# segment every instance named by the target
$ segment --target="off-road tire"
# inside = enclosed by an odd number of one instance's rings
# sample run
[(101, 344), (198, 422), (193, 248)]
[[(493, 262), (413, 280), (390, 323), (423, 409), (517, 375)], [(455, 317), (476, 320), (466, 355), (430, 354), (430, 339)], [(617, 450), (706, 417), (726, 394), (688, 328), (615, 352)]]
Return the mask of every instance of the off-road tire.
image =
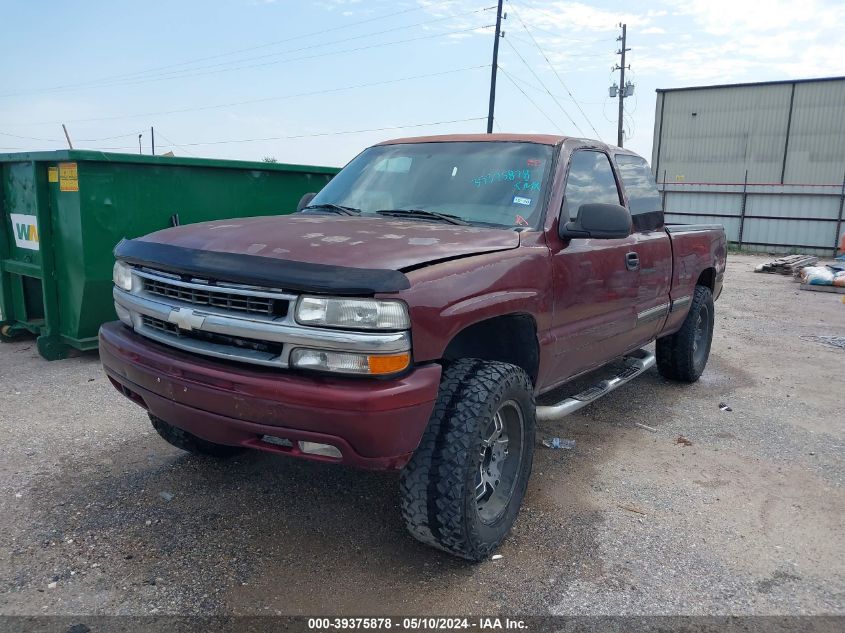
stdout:
[[(444, 371), (434, 411), (419, 446), (408, 465), (400, 472), (400, 484), (403, 517), (409, 531), (419, 541), (472, 561), (482, 561), (497, 547), (510, 531), (523, 499), (531, 470), (535, 437), (535, 405), (531, 380), (521, 368), (505, 363), (462, 358), (449, 365)], [(512, 469), (509, 501), (501, 501), (501, 515), (489, 521), (482, 521), (476, 498), (476, 478), (483, 459), (484, 434), (504, 406), (521, 412), (520, 460)]]
[(192, 454), (222, 458), (231, 456), (241, 451), (241, 448), (213, 443), (198, 437), (184, 430), (172, 425), (151, 414), (149, 416), (152, 425), (160, 436), (170, 444)]
[[(656, 359), (659, 373), (666, 378), (675, 381), (691, 383), (697, 381), (705, 369), (710, 351), (714, 326), (714, 304), (711, 290), (707, 286), (697, 285), (695, 289), (688, 314), (679, 331), (671, 335), (658, 339), (656, 343)], [(700, 327), (705, 329), (699, 333)], [(703, 349), (698, 349), (703, 344)]]

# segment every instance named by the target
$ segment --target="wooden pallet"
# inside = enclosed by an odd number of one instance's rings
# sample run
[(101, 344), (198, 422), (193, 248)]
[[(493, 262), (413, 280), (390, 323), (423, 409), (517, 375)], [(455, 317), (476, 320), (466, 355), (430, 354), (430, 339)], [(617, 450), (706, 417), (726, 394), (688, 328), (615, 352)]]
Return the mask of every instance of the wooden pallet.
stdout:
[(801, 284), (801, 289), (803, 290), (821, 292), (832, 293), (845, 294), (845, 287), (840, 287), (829, 285), (823, 285)]
[(761, 272), (773, 274), (794, 275), (798, 273), (802, 268), (815, 265), (819, 261), (818, 257), (803, 255), (792, 255), (779, 258), (771, 262), (758, 267), (755, 272)]

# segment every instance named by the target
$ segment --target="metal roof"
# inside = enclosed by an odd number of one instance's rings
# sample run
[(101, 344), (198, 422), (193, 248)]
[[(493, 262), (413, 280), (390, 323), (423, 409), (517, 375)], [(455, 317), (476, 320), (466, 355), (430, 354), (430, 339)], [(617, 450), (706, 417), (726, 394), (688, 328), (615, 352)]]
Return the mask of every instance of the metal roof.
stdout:
[(664, 89), (659, 88), (655, 91), (660, 93), (671, 92), (716, 89), (779, 85), (783, 85), (809, 83), (818, 82), (845, 81), (845, 76), (836, 76), (834, 77), (810, 78), (804, 79), (778, 80), (759, 82), (740, 83), (682, 87)]

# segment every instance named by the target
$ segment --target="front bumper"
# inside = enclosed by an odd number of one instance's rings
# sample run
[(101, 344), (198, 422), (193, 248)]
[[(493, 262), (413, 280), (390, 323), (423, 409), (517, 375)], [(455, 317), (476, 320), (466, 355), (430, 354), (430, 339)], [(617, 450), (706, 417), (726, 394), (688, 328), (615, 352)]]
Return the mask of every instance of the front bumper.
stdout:
[[(342, 378), (315, 375), (310, 376), (220, 362), (179, 351), (141, 337), (119, 322), (104, 324), (100, 330), (100, 356), (107, 375), (118, 390), (159, 418), (211, 442), (283, 453), (324, 461), (339, 461), (368, 469), (397, 469), (405, 465), (421, 439), (437, 397), (441, 368), (435, 364), (422, 366), (401, 377), (392, 379)], [(330, 444), (339, 449), (343, 456), (339, 459), (303, 453), (295, 448), (299, 440)], [(293, 448), (261, 441), (265, 435), (291, 440)]]

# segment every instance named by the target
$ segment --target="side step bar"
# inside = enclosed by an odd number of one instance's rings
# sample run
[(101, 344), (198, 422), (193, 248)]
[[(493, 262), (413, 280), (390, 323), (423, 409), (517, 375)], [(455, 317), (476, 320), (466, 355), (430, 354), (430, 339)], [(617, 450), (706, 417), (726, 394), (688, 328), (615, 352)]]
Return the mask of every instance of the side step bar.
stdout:
[(627, 356), (623, 359), (626, 367), (614, 377), (604, 380), (589, 388), (554, 405), (536, 406), (536, 417), (538, 421), (553, 421), (569, 415), (623, 385), (652, 367), (657, 363), (655, 355), (645, 350), (640, 349)]

